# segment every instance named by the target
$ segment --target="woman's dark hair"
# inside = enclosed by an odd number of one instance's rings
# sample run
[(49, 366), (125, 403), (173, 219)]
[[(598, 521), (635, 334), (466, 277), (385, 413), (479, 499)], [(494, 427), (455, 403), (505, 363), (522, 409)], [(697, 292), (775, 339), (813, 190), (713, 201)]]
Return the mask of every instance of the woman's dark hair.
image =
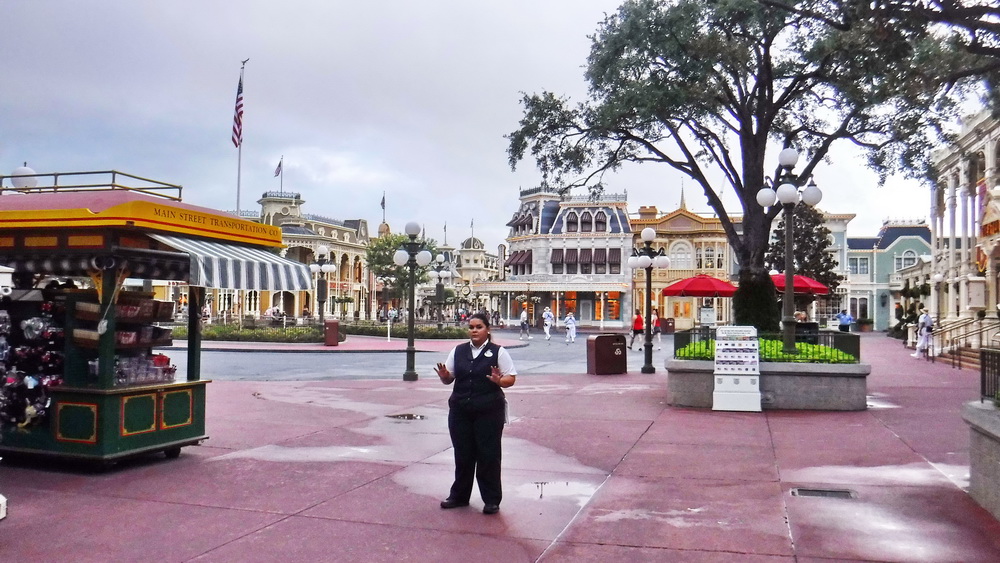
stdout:
[(489, 317), (486, 313), (480, 312), (476, 312), (469, 316), (469, 320), (478, 319), (482, 321), (487, 329), (489, 329), (491, 325)]

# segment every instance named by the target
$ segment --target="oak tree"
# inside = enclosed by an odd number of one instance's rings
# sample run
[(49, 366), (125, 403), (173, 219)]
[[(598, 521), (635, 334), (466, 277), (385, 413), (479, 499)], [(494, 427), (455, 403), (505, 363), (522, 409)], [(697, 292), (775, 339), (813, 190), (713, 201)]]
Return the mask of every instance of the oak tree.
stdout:
[[(734, 322), (773, 331), (778, 324), (775, 290), (764, 263), (772, 221), (780, 207), (763, 208), (755, 201), (771, 165), (774, 178), (779, 175), (775, 156), (782, 146), (793, 146), (805, 155), (793, 180), (804, 184), (838, 140), (853, 143), (866, 152), (868, 164), (883, 177), (898, 170), (925, 168), (936, 128), (952, 116), (962, 89), (940, 90), (947, 69), (969, 62), (970, 54), (932, 36), (913, 37), (873, 52), (870, 48), (876, 29), (864, 21), (844, 32), (802, 14), (766, 6), (754, 0), (626, 0), (615, 13), (605, 16), (593, 37), (585, 74), (590, 89), (587, 101), (576, 103), (550, 92), (523, 95), (524, 112), (517, 129), (508, 135), (508, 161), (513, 168), (528, 156), (534, 158), (544, 186), (562, 190), (601, 183), (603, 175), (627, 163), (661, 163), (687, 176), (699, 186), (722, 224), (739, 264), (739, 289), (734, 299)], [(719, 194), (731, 189), (739, 201), (740, 210), (727, 210)]]

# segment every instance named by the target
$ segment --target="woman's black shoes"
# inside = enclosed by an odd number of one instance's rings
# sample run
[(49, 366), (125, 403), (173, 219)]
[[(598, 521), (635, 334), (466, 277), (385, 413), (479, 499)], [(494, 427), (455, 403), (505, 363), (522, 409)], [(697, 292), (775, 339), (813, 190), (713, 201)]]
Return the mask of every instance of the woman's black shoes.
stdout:
[(483, 514), (496, 514), (499, 510), (499, 505), (495, 504), (486, 504), (483, 509)]
[(443, 509), (449, 509), (468, 506), (470, 502), (462, 502), (455, 500), (451, 498), (448, 498), (440, 502), (440, 507)]

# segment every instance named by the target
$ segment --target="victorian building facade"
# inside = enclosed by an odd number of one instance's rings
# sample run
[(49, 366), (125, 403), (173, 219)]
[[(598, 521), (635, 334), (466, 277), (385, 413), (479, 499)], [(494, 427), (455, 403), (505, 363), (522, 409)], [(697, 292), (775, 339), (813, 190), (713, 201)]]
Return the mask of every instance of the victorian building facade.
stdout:
[(933, 154), (933, 162), (938, 174), (937, 181), (931, 190), (931, 256), (925, 278), (930, 287), (930, 306), (933, 313), (944, 321), (976, 317), (977, 312), (992, 309), (999, 302), (1000, 264), (1000, 122), (987, 111), (964, 120), (955, 143)]
[(896, 323), (894, 308), (896, 303), (908, 306), (910, 289), (921, 286), (919, 274), (912, 281), (908, 279), (922, 262), (921, 257), (929, 256), (931, 245), (931, 233), (925, 220), (886, 220), (876, 237), (847, 237), (846, 263), (842, 264), (844, 279), (840, 305), (862, 324), (871, 324), (874, 330), (885, 330)]
[[(322, 259), (335, 266), (335, 271), (324, 274), (314, 274), (314, 289), (304, 292), (276, 292), (264, 295), (248, 292), (244, 297), (244, 310), (258, 312), (277, 306), (285, 315), (298, 316), (306, 312), (312, 315), (318, 314), (317, 288), (322, 282), (328, 285), (327, 300), (323, 303), (324, 317), (351, 319), (357, 318), (372, 319), (377, 305), (372, 294), (374, 280), (365, 262), (366, 250), (370, 239), (366, 219), (340, 220), (303, 212), (305, 201), (298, 192), (264, 192), (258, 203), (261, 207), (260, 213), (243, 212), (262, 223), (280, 227), (285, 246), (284, 257), (306, 264), (312, 264)], [(322, 256), (319, 250), (325, 246), (328, 255)], [(227, 295), (220, 295), (220, 299), (227, 300)]]
[[(670, 267), (666, 269), (652, 269), (652, 285), (651, 306), (662, 319), (671, 319), (677, 330), (690, 329), (697, 325), (728, 324), (732, 318), (731, 298), (668, 297), (662, 294), (664, 288), (680, 280), (703, 274), (729, 281), (736, 281), (736, 264), (720, 219), (714, 216), (703, 216), (687, 210), (682, 193), (680, 208), (662, 215), (655, 206), (640, 206), (637, 217), (632, 218), (632, 229), (636, 236), (632, 243), (637, 247), (643, 246), (637, 235), (645, 228), (653, 228), (656, 233), (652, 246), (653, 250), (662, 250), (670, 259)], [(645, 316), (645, 270), (637, 270), (633, 276), (634, 302), (641, 313)], [(741, 217), (735, 216), (734, 222), (741, 225)]]
[(500, 247), (497, 258), (506, 272), (498, 273), (499, 280), (472, 282), (472, 292), (490, 295), (502, 317), (513, 323), (524, 308), (536, 322), (545, 306), (561, 319), (571, 310), (581, 325), (620, 328), (626, 327), (631, 318), (631, 274), (622, 266), (631, 249), (632, 233), (628, 218), (626, 194), (606, 194), (596, 190), (588, 196), (574, 196), (543, 188), (520, 190), (520, 204), (508, 223), (507, 249)]

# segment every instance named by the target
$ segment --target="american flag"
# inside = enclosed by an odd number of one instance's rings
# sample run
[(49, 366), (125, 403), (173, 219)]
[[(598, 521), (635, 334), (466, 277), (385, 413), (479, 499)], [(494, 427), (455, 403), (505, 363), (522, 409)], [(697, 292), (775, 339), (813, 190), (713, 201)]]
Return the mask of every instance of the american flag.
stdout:
[(238, 86), (235, 106), (235, 110), (232, 134), (232, 141), (236, 147), (240, 147), (242, 142), (242, 128), (243, 106), (243, 90), (242, 75), (241, 75)]

